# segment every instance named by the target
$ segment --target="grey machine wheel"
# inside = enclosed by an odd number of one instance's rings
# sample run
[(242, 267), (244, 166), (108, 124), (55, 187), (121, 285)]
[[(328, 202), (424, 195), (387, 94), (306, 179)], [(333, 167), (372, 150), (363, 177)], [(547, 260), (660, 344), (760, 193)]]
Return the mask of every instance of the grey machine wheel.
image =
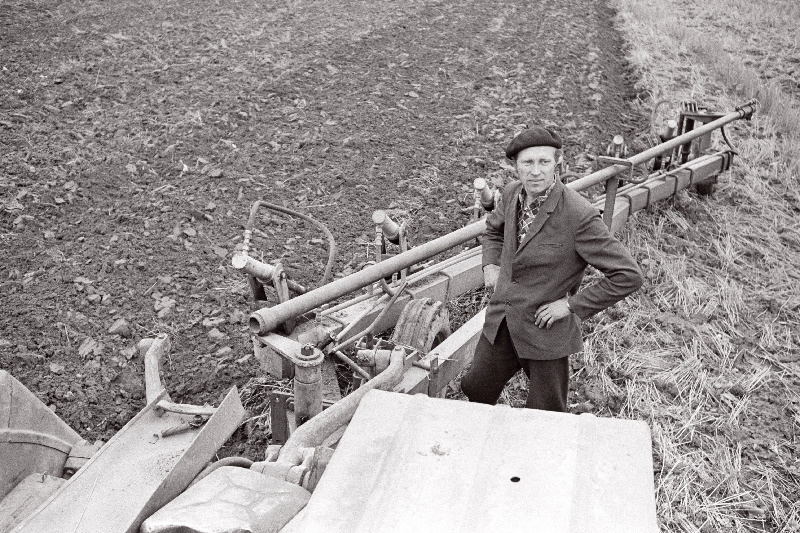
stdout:
[(393, 343), (409, 346), (426, 354), (450, 335), (451, 331), (449, 320), (449, 314), (446, 307), (442, 302), (427, 298), (413, 299), (406, 304), (398, 320), (391, 338)]

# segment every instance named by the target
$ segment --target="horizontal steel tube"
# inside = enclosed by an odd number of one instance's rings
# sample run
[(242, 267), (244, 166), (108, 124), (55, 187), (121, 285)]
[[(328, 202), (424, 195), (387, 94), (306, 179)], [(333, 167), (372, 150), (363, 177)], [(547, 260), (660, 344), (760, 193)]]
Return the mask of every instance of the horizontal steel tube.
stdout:
[(249, 322), (251, 332), (255, 334), (265, 334), (274, 330), (282, 323), (312, 310), (320, 306), (389, 276), (394, 273), (476, 238), (482, 234), (485, 228), (485, 221), (481, 220), (361, 270), (273, 307), (260, 309), (251, 314)]
[[(711, 122), (640, 153), (634, 155), (626, 160), (635, 166), (640, 165), (654, 158), (705, 134), (720, 128), (729, 123), (749, 115), (755, 110), (754, 104), (748, 104), (739, 109)], [(630, 167), (626, 165), (612, 165), (568, 184), (567, 186), (575, 190), (580, 191), (597, 184), (603, 183), (612, 177), (623, 172), (630, 171)]]
[[(465, 251), (459, 254), (427, 267), (416, 273), (408, 276), (407, 281), (409, 286), (420, 280), (435, 274), (454, 264), (459, 263), (481, 253), (481, 249), (477, 247)], [(339, 311), (375, 297), (375, 294), (366, 293), (353, 298), (330, 308), (327, 308), (320, 312), (320, 316), (327, 316)], [(379, 292), (379, 297), (388, 296)]]

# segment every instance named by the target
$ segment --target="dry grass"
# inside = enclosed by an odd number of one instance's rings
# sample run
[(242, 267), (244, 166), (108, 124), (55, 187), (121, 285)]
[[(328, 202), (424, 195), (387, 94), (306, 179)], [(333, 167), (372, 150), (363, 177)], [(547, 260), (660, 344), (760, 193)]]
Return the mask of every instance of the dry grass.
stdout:
[[(699, 3), (680, 0), (614, 0), (630, 48), (629, 58), (640, 73), (642, 86), (657, 99), (696, 101), (727, 110), (754, 96), (763, 104), (753, 122), (732, 127), (739, 155), (730, 174), (722, 179), (713, 198), (706, 200), (684, 193), (673, 203), (639, 214), (622, 235), (641, 263), (648, 280), (645, 289), (621, 305), (626, 317), (613, 323), (604, 318), (588, 340), (584, 364), (598, 368), (601, 375), (626, 375), (621, 416), (648, 420), (652, 430), (659, 520), (663, 531), (688, 532), (799, 531), (800, 523), (797, 426), (800, 340), (800, 236), (798, 183), (800, 124), (800, 103), (787, 87), (780, 65), (772, 67), (752, 61), (781, 63), (783, 54), (797, 53), (796, 28), (800, 10), (792, 1), (761, 2), (757, 8), (747, 2), (733, 0)], [(627, 349), (615, 344), (622, 338), (631, 339)], [(662, 119), (668, 106), (661, 106)]]
[(254, 377), (249, 380), (241, 390), (240, 395), (242, 403), (250, 416), (245, 422), (253, 422), (260, 425), (264, 429), (265, 433), (269, 434), (271, 430), (270, 425), (270, 393), (277, 392), (292, 393), (293, 389), (290, 380), (277, 381), (269, 377)]

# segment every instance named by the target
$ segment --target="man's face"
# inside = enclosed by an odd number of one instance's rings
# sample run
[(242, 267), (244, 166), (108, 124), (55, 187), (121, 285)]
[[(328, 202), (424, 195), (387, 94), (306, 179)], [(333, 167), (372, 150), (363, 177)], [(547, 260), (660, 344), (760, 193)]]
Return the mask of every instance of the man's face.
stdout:
[(548, 146), (536, 146), (523, 149), (518, 154), (515, 163), (517, 174), (522, 183), (529, 198), (532, 198), (541, 194), (554, 182), (557, 165), (556, 154), (556, 148)]

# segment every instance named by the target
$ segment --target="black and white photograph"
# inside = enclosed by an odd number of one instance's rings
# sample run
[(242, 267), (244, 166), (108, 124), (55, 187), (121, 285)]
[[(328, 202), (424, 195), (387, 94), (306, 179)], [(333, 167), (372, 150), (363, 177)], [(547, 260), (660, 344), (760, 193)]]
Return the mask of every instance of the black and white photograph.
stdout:
[(800, 5), (793, 0), (387, 0), (0, 0), (0, 533), (800, 533)]

